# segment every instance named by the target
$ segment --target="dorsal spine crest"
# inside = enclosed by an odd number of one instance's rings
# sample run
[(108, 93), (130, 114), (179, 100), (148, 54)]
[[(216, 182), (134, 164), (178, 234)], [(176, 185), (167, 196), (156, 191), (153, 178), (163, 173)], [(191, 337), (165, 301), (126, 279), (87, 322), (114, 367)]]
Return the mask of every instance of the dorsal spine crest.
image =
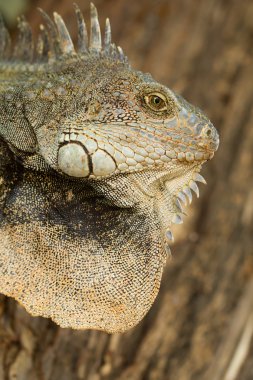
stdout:
[(111, 42), (111, 29), (109, 19), (106, 19), (104, 38), (102, 43), (101, 29), (96, 8), (92, 2), (90, 5), (90, 30), (89, 37), (82, 12), (75, 3), (74, 6), (77, 21), (78, 37), (77, 47), (75, 47), (69, 32), (61, 16), (55, 12), (52, 19), (43, 10), (39, 9), (44, 20), (44, 24), (40, 25), (40, 32), (35, 45), (33, 41), (33, 37), (30, 26), (22, 15), (18, 20), (18, 26), (19, 32), (17, 41), (13, 48), (13, 50), (10, 54), (10, 49), (11, 43), (9, 34), (3, 22), (2, 18), (0, 18), (0, 56), (2, 61), (10, 60), (13, 61), (30, 63), (33, 62), (51, 62), (60, 59), (64, 59), (68, 57), (81, 57), (87, 55), (107, 56), (115, 60), (123, 62), (127, 62), (127, 58), (124, 54), (122, 48), (117, 46)]

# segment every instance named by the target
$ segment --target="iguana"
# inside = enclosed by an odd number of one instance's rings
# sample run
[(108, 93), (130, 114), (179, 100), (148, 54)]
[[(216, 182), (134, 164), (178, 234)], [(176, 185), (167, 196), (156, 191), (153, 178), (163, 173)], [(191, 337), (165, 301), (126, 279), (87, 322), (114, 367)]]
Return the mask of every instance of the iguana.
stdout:
[(218, 133), (206, 116), (174, 92), (154, 80), (151, 75), (133, 70), (121, 48), (112, 43), (110, 24), (107, 18), (103, 42), (95, 6), (91, 3), (91, 14), (89, 39), (83, 16), (79, 8), (75, 5), (78, 27), (78, 43), (75, 47), (63, 20), (56, 12), (53, 20), (41, 10), (45, 25), (41, 26), (38, 40), (34, 44), (31, 29), (23, 16), (19, 20), (19, 38), (12, 51), (9, 35), (2, 21), (0, 28), (0, 191), (1, 198), (0, 219), (0, 292), (17, 300), (34, 316), (49, 317), (61, 326), (77, 329), (97, 329), (109, 332), (122, 332), (136, 325), (149, 310), (158, 292), (166, 258), (170, 253), (169, 244), (173, 238), (171, 230), (172, 223), (182, 223), (183, 205), (192, 199), (191, 189), (198, 195), (197, 181), (205, 182), (199, 172), (204, 162), (212, 158), (219, 145)]

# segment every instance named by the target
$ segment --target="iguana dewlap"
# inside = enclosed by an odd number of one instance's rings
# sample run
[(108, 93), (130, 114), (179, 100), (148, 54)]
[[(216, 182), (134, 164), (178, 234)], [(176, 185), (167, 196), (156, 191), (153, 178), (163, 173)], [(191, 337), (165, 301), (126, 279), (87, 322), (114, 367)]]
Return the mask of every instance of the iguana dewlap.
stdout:
[(123, 331), (137, 324), (146, 314), (158, 293), (163, 268), (172, 238), (171, 225), (182, 221), (182, 204), (191, 201), (192, 190), (198, 194), (197, 181), (205, 181), (199, 172), (203, 163), (212, 158), (219, 144), (217, 131), (203, 113), (166, 87), (156, 82), (150, 75), (132, 69), (121, 49), (111, 42), (110, 23), (106, 21), (105, 34), (102, 42), (96, 8), (91, 4), (91, 27), (89, 40), (81, 11), (76, 7), (78, 26), (78, 47), (74, 46), (62, 18), (55, 12), (53, 21), (44, 13), (45, 26), (41, 27), (40, 35), (34, 49), (31, 30), (23, 17), (19, 22), (20, 35), (12, 53), (9, 36), (2, 22), (0, 28), (0, 272), (0, 292), (16, 299), (33, 315), (52, 318), (59, 326), (80, 329), (97, 329), (113, 332)]

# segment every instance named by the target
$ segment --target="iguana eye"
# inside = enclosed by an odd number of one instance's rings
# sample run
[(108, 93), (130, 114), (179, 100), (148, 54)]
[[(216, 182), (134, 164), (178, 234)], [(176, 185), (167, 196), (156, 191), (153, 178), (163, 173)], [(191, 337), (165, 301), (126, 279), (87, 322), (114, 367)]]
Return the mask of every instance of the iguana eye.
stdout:
[(145, 103), (146, 103), (149, 108), (155, 111), (164, 111), (167, 109), (167, 105), (166, 98), (163, 94), (159, 93), (151, 93), (149, 94), (144, 96)]

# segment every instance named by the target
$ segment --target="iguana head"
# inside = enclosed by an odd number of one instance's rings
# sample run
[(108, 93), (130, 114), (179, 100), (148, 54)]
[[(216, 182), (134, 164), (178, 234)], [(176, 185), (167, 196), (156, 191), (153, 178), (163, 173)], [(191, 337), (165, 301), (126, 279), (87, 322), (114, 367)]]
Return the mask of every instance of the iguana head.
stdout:
[[(42, 73), (41, 86), (36, 100), (47, 103), (59, 101), (65, 105), (59, 115), (35, 128), (40, 153), (47, 163), (61, 175), (81, 181), (88, 181), (96, 190), (101, 192), (117, 206), (131, 206), (139, 202), (139, 197), (120, 194), (110, 186), (116, 183), (117, 179), (127, 175), (130, 184), (131, 179), (138, 183), (138, 189), (142, 188), (143, 193), (153, 193), (150, 186), (158, 188), (162, 182), (173, 198), (185, 191), (190, 196), (189, 187), (198, 192), (195, 180), (202, 178), (196, 175), (205, 161), (211, 159), (218, 146), (219, 138), (216, 130), (205, 115), (167, 87), (154, 80), (152, 76), (132, 69), (123, 53), (122, 48), (116, 48), (111, 42), (109, 22), (106, 23), (105, 42), (101, 43), (101, 36), (96, 9), (91, 6), (91, 31), (89, 44), (86, 37), (79, 35), (79, 53), (75, 52), (71, 39), (67, 34), (62, 19), (55, 13), (55, 19), (60, 47), (63, 51), (62, 61), (53, 63), (59, 69), (53, 80)], [(143, 173), (149, 178), (149, 188), (143, 189)], [(83, 29), (83, 21), (77, 8), (79, 31)], [(31, 86), (29, 86), (29, 97), (31, 93)], [(175, 207), (173, 213), (178, 212)]]
[(182, 98), (166, 87), (158, 83), (149, 75), (134, 71), (127, 65), (118, 63), (116, 64), (107, 59), (93, 62), (93, 76), (100, 79), (89, 85), (88, 96), (86, 87), (85, 74), (81, 72), (82, 66), (78, 69), (80, 78), (84, 77), (83, 85), (84, 103), (78, 106), (74, 115), (63, 118), (57, 134), (57, 158), (56, 169), (72, 177), (92, 179), (100, 179), (123, 173), (126, 174), (139, 172), (145, 170), (165, 170), (178, 162), (187, 166), (198, 165), (211, 158), (218, 146), (218, 135), (214, 127), (203, 113), (189, 104)]

